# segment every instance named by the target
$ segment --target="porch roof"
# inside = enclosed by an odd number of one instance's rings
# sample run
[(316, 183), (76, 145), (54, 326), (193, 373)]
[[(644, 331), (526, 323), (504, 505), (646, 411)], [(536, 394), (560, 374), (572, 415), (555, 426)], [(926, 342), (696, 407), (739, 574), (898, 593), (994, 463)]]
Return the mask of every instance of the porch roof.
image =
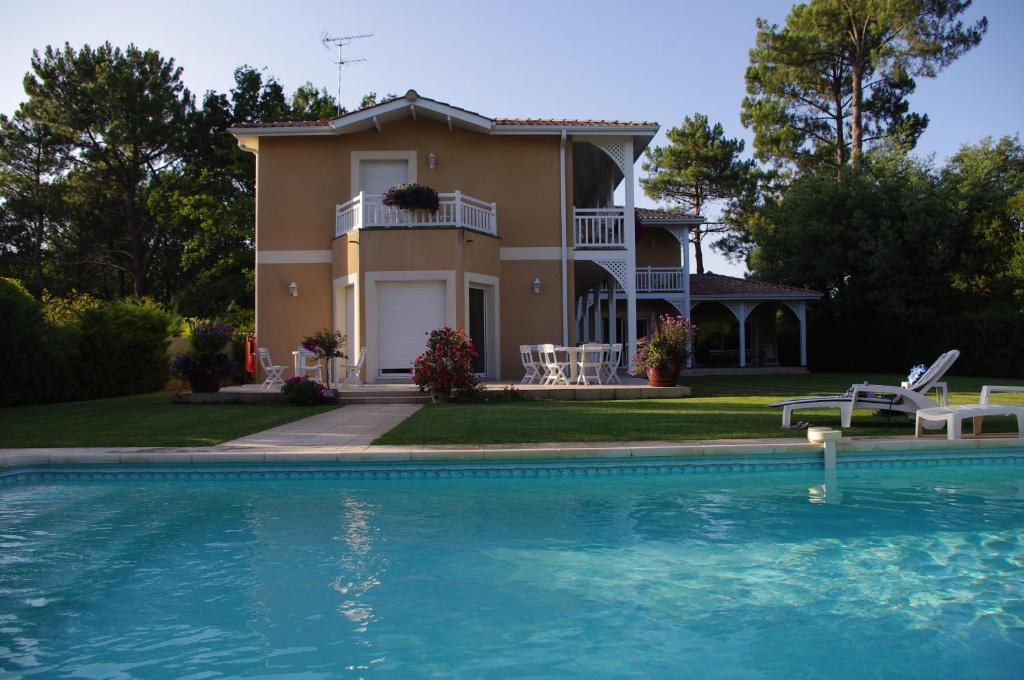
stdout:
[(690, 274), (690, 291), (692, 299), (741, 299), (745, 298), (764, 299), (818, 299), (822, 297), (822, 293), (813, 290), (756, 280), (734, 277), (711, 273)]
[(676, 210), (668, 210), (641, 208), (635, 208), (635, 216), (641, 223), (645, 223), (653, 225), (692, 224), (700, 224), (705, 222), (705, 218), (699, 215)]

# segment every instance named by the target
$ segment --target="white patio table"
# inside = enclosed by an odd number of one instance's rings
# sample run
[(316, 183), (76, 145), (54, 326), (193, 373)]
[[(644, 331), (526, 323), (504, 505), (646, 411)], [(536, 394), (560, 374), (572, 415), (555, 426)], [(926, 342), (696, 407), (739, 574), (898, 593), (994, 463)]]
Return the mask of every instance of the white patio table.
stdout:
[[(555, 346), (556, 352), (562, 352), (566, 354), (569, 365), (569, 378), (571, 384), (576, 384), (579, 376), (579, 364), (582, 358), (584, 348), (580, 346)], [(601, 345), (606, 352), (610, 351), (611, 345)]]

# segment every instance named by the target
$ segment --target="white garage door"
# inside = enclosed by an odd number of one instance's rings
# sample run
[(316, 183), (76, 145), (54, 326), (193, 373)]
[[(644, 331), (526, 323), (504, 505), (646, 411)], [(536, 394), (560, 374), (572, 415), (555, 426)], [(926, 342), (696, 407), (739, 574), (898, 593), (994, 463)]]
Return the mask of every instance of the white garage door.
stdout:
[(446, 296), (446, 283), (442, 281), (412, 281), (408, 282), (377, 282), (377, 307), (379, 359), (379, 371), (381, 376), (410, 374), (415, 358), (424, 352), (429, 331), (445, 326)]
[(360, 189), (369, 194), (384, 194), (392, 187), (409, 182), (409, 164), (407, 160), (361, 160), (360, 165)]

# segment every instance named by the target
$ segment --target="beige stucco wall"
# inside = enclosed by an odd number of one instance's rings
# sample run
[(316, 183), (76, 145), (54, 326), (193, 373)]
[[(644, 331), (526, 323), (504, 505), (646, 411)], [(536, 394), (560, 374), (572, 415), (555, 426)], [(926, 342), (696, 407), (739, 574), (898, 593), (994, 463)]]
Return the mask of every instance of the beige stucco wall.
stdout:
[[(364, 296), (366, 272), (448, 270), (455, 272), (456, 323), (465, 325), (465, 272), (499, 277), (500, 363), (502, 378), (519, 378), (518, 343), (561, 342), (561, 269), (559, 260), (500, 261), (500, 248), (560, 247), (559, 140), (558, 136), (489, 136), (422, 119), (391, 122), (382, 129), (340, 136), (261, 138), (257, 163), (257, 248), (259, 252), (293, 250), (329, 252), (330, 264), (258, 264), (257, 271), (256, 331), (260, 346), (269, 347), (276, 363), (287, 363), (304, 335), (334, 323), (333, 279), (357, 276), (357, 293)], [(365, 229), (334, 238), (335, 206), (352, 198), (352, 152), (413, 151), (416, 157), (416, 181), (442, 192), (456, 191), (497, 205), (498, 238), (456, 229)], [(571, 147), (566, 145), (566, 243), (572, 243)], [(358, 326), (367, 327), (365, 300), (360, 300)], [(530, 283), (538, 275), (543, 282), (541, 295), (534, 295)], [(293, 299), (286, 288), (293, 279), (300, 287), (300, 296)], [(567, 277), (570, 302), (574, 297), (571, 261)], [(573, 342), (573, 307), (568, 303), (570, 335)], [(426, 164), (430, 152), (438, 159), (434, 171)]]
[(671, 233), (660, 227), (645, 226), (642, 234), (636, 241), (636, 268), (647, 267), (681, 267), (681, 255), (679, 242)]

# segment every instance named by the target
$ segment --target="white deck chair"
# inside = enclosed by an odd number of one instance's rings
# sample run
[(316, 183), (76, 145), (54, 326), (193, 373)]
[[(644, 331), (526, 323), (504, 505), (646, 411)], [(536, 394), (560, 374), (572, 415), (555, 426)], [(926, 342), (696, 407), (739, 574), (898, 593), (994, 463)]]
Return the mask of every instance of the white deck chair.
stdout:
[(359, 374), (363, 367), (366, 357), (367, 349), (364, 345), (360, 350), (357, 361), (353, 364), (344, 364), (345, 376), (342, 382), (343, 385), (362, 385), (364, 384)]
[(592, 379), (599, 384), (603, 384), (603, 375), (608, 359), (608, 345), (593, 343), (587, 343), (582, 346), (581, 358), (579, 362), (579, 368), (577, 382), (581, 382), (585, 385), (590, 385)]
[(535, 346), (529, 345), (520, 345), (519, 350), (524, 371), (524, 375), (521, 381), (522, 384), (533, 384), (543, 382), (545, 375), (544, 367), (540, 360), (534, 358), (534, 350)]
[(792, 411), (797, 410), (827, 408), (836, 408), (840, 410), (841, 426), (847, 428), (851, 426), (853, 410), (859, 408), (914, 414), (920, 409), (936, 407), (938, 404), (926, 395), (949, 369), (959, 356), (959, 350), (950, 350), (940, 356), (924, 374), (906, 388), (888, 385), (864, 384), (854, 384), (847, 393), (840, 395), (813, 396), (780, 401), (769, 404), (770, 407), (783, 407), (782, 426), (788, 428), (791, 424)]
[(538, 346), (541, 362), (545, 371), (544, 385), (567, 384), (571, 383), (566, 370), (569, 366), (568, 361), (558, 361), (557, 353), (553, 344), (543, 344)]
[(276, 385), (284, 385), (282, 375), (287, 366), (283, 365), (274, 365), (271, 359), (268, 348), (260, 347), (257, 352), (261, 367), (266, 374), (266, 378), (261, 387), (262, 389), (269, 390)]
[(322, 370), (320, 362), (313, 353), (300, 347), (296, 352), (294, 356), (295, 360), (294, 371), (296, 377), (307, 377), (322, 383)]
[(608, 354), (608, 358), (604, 368), (604, 379), (606, 383), (622, 383), (618, 375), (618, 369), (621, 362), (623, 345), (620, 343), (611, 344)]

